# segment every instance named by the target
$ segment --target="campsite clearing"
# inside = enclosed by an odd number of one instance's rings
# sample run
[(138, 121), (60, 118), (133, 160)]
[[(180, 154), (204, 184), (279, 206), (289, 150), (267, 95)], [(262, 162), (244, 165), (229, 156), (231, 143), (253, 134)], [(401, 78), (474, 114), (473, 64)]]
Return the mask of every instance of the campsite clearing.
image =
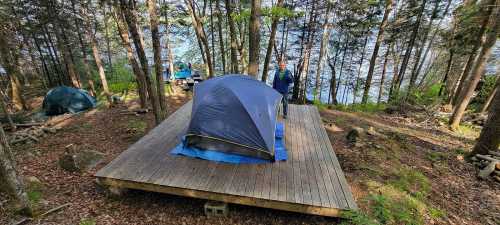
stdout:
[(289, 156), (288, 161), (265, 164), (252, 164), (240, 165), (220, 163), (170, 154), (170, 150), (179, 143), (188, 125), (191, 110), (192, 102), (188, 102), (167, 119), (107, 165), (95, 174), (102, 184), (117, 188), (129, 188), (232, 203), (311, 214), (327, 216), (339, 216), (340, 212), (357, 208), (348, 185), (321, 121), (316, 107), (303, 105), (291, 105), (289, 119), (285, 120), (285, 143)]

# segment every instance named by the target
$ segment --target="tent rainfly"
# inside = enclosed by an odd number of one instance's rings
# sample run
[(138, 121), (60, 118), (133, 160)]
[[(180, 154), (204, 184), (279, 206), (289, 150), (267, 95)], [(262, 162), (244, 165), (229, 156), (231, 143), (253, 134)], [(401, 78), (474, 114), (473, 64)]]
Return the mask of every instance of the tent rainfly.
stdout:
[(191, 146), (201, 149), (218, 151), (226, 153), (242, 155), (270, 160), (274, 159), (275, 134), (278, 108), (282, 95), (267, 85), (248, 76), (240, 75), (226, 75), (208, 80), (195, 86), (191, 119), (188, 128), (185, 141), (186, 146)]
[(50, 116), (53, 115), (57, 115), (67, 113), (76, 113), (92, 108), (96, 106), (96, 100), (94, 97), (90, 96), (88, 92), (82, 89), (78, 89), (70, 87), (64, 86), (60, 86), (49, 90), (43, 101), (43, 108), (46, 114)]

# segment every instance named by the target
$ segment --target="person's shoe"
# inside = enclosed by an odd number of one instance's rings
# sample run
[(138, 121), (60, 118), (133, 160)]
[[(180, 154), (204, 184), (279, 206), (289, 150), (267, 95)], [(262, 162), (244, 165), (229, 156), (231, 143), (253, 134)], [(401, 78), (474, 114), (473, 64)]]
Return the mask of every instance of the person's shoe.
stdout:
[(287, 115), (283, 115), (283, 119), (287, 119)]

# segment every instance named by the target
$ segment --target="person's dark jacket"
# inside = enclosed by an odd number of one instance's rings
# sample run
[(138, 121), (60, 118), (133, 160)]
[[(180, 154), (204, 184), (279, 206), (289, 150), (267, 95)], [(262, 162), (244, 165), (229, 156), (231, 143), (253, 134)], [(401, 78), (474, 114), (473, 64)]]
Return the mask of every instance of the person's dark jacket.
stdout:
[(289, 90), (289, 86), (293, 83), (293, 81), (291, 73), (288, 69), (285, 69), (285, 73), (282, 80), (281, 78), (280, 80), (280, 70), (278, 69), (275, 74), (272, 87), (280, 93), (283, 94), (288, 94)]

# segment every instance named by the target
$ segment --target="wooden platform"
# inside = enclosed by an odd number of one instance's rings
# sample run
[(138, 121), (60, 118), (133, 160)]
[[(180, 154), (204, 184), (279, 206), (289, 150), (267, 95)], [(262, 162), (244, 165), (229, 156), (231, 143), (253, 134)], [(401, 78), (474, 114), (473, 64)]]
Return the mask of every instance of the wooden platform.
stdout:
[(219, 163), (169, 154), (172, 148), (178, 144), (188, 125), (192, 103), (188, 102), (163, 122), (94, 175), (104, 184), (114, 187), (136, 189), (253, 206), (277, 209), (302, 213), (330, 216), (338, 216), (342, 210), (357, 209), (350, 190), (316, 108), (312, 106), (294, 105), (289, 105), (289, 116), (285, 123), (285, 144), (288, 151), (289, 159), (285, 162), (279, 162), (266, 164), (238, 165)]

